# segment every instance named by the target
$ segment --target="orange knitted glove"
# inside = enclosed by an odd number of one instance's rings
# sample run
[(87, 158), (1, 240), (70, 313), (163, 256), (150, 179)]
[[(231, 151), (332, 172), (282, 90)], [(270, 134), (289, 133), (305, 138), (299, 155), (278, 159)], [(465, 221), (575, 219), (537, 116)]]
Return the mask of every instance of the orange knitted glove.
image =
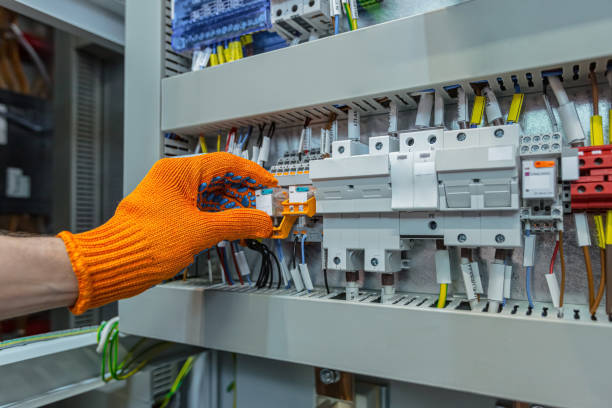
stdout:
[(114, 216), (108, 222), (93, 230), (77, 234), (64, 231), (58, 235), (64, 242), (78, 280), (79, 296), (70, 310), (76, 314), (122, 298), (133, 296), (162, 281), (171, 278), (192, 263), (195, 255), (223, 240), (234, 240), (242, 238), (265, 238), (271, 234), (272, 224), (270, 217), (262, 211), (249, 208), (255, 206), (254, 189), (277, 185), (276, 179), (263, 168), (252, 162), (227, 153), (215, 153), (182, 158), (171, 158), (159, 160), (132, 193), (119, 203)]

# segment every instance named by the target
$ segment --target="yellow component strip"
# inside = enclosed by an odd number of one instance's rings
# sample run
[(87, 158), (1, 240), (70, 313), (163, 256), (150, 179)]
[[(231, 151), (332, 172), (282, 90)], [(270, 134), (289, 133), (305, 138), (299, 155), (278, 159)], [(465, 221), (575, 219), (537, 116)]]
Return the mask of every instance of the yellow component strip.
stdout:
[(234, 61), (233, 60), (233, 59), (231, 43), (228, 43), (227, 47), (225, 48), (224, 49), (224, 54), (226, 64), (228, 62)]
[(486, 100), (484, 96), (475, 96), (470, 125), (477, 126), (481, 124), (482, 122), (485, 106)]
[[(604, 226), (603, 217), (600, 215), (595, 215), (594, 218), (596, 229), (598, 246), (603, 249), (605, 249), (606, 245), (606, 235), (604, 230)], [(611, 217), (608, 217), (608, 223), (610, 222), (609, 219)], [(608, 227), (607, 224), (606, 227)]]
[(608, 210), (606, 216), (606, 224), (605, 239), (606, 245), (612, 245), (612, 210)]
[(208, 153), (207, 147), (206, 145), (204, 136), (200, 136), (199, 138), (199, 142), (201, 147), (202, 153)]
[(437, 305), (437, 308), (444, 308), (446, 305), (447, 292), (447, 288), (448, 284), (440, 284), (440, 290), (439, 297)]
[(590, 121), (591, 139), (591, 145), (594, 146), (603, 145), (604, 143), (603, 130), (602, 117), (598, 115), (592, 116)]
[(211, 66), (215, 66), (219, 65), (219, 59), (218, 54), (214, 53), (210, 55), (210, 64)]
[(226, 62), (225, 55), (225, 50), (223, 46), (222, 45), (218, 45), (217, 48), (217, 53), (219, 64), (223, 64)]
[(516, 93), (518, 94), (514, 94), (512, 100), (507, 119), (507, 123), (518, 123), (522, 109), (524, 98), (524, 94), (520, 93)]

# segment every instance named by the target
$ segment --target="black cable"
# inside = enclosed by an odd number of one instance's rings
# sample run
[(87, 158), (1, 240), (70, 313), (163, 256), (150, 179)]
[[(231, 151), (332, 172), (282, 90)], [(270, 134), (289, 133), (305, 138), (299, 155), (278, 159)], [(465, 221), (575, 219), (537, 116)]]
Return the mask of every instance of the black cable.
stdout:
[(266, 123), (262, 124), (264, 125), (259, 125), (258, 128), (259, 128), (259, 132), (258, 139), (257, 138), (256, 146), (261, 147), (263, 141), (264, 133), (266, 127)]
[(325, 267), (323, 270), (324, 277), (324, 281), (327, 294), (330, 294), (330, 291), (328, 283), (328, 275), (327, 270)]
[(280, 263), (274, 252), (269, 249), (267, 245), (255, 240), (247, 240), (247, 247), (259, 253), (262, 256), (260, 270), (256, 282), (256, 287), (260, 289), (267, 287), (271, 289), (274, 282), (274, 264), (276, 264), (278, 278), (277, 285), (277, 289), (280, 289), (282, 280)]
[(275, 132), (276, 124), (275, 122), (272, 122), (269, 129), (268, 134), (268, 138), (272, 139), (272, 136), (273, 138)]

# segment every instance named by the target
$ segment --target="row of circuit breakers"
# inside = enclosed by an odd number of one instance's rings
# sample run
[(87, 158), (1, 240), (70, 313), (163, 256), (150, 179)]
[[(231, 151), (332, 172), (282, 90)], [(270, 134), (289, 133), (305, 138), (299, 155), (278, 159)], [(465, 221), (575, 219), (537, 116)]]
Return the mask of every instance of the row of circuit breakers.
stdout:
[[(522, 229), (528, 224), (531, 232), (554, 232), (562, 229), (563, 213), (569, 211), (569, 193), (564, 192), (562, 183), (579, 179), (578, 150), (563, 147), (561, 134), (522, 136), (520, 126), (513, 124), (500, 126), (454, 130), (439, 128), (401, 132), (369, 138), (369, 145), (351, 139), (332, 142), (330, 157), (324, 158), (315, 152), (304, 158), (283, 157), (271, 170), (278, 178), (281, 186), (312, 185), (316, 199), (316, 215), (323, 217), (323, 249), (325, 266), (330, 270), (376, 272), (386, 274), (402, 270), (401, 251), (407, 250), (407, 238), (443, 239), (445, 247), (487, 247), (511, 249), (522, 246)], [(264, 200), (258, 200), (258, 206), (273, 216), (270, 205), (260, 205)], [(302, 202), (309, 196), (303, 194)]]

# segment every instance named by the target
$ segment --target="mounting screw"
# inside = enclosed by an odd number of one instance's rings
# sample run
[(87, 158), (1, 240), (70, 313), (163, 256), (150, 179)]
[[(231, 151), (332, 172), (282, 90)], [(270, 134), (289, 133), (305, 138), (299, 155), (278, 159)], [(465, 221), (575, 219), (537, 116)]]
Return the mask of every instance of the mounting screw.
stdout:
[(333, 260), (333, 261), (335, 265), (339, 265), (341, 263), (341, 259), (339, 257), (335, 257)]
[(381, 142), (377, 142), (375, 146), (376, 150), (382, 150), (383, 146), (383, 143)]
[(502, 243), (506, 240), (505, 239), (504, 235), (500, 234), (498, 234), (495, 236), (495, 240), (496, 242), (501, 244)]
[(466, 138), (466, 134), (463, 132), (459, 132), (461, 133), (458, 133), (456, 137), (458, 141), (464, 141)]
[(429, 228), (432, 230), (436, 230), (438, 225), (437, 226), (437, 222), (433, 221), (430, 221), (429, 224)]
[(406, 139), (406, 144), (409, 146), (413, 146), (414, 144), (414, 139), (411, 137), (410, 137)]
[(340, 146), (338, 149), (338, 151), (340, 154), (344, 153), (345, 149), (344, 146)]
[(375, 267), (379, 264), (377, 263), (379, 263), (377, 258), (372, 258), (371, 261), (371, 265)]
[(329, 369), (323, 368), (325, 369), (321, 369), (319, 378), (322, 383), (326, 385), (334, 384), (340, 381), (340, 377), (341, 377), (340, 373), (336, 370)]
[(496, 129), (494, 133), (495, 137), (500, 138), (504, 136), (504, 130), (502, 129)]
[(428, 140), (430, 144), (435, 144), (437, 140), (437, 137), (434, 135), (430, 135)]
[(457, 236), (457, 240), (460, 242), (465, 242), (467, 240), (467, 236), (464, 234), (462, 233)]

